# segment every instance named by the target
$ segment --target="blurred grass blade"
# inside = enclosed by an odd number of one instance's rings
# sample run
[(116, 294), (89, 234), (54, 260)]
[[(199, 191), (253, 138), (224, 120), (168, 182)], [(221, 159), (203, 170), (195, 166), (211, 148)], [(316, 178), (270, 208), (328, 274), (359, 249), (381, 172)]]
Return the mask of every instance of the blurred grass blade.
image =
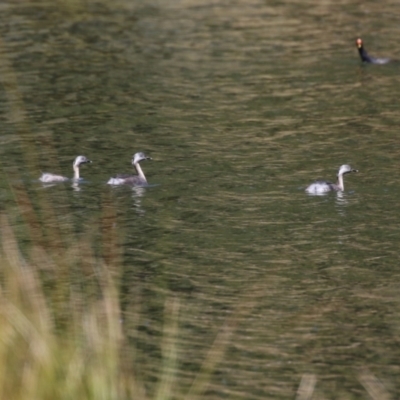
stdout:
[(166, 301), (164, 316), (165, 315), (164, 323), (162, 347), (163, 362), (162, 365), (161, 378), (156, 392), (155, 400), (167, 400), (171, 398), (172, 388), (173, 388), (177, 373), (177, 359), (178, 353), (177, 348), (178, 320), (179, 308), (180, 304), (178, 299), (175, 297)]
[(231, 312), (231, 316), (220, 330), (207, 354), (205, 359), (186, 397), (186, 398), (191, 400), (203, 394), (207, 387), (214, 371), (223, 358), (226, 350), (230, 343), (230, 339), (237, 326), (245, 315), (248, 314), (257, 302), (257, 294), (263, 294), (257, 284), (248, 290), (244, 296), (238, 299), (236, 308)]
[(297, 393), (296, 398), (296, 400), (309, 400), (312, 398), (317, 380), (315, 375), (313, 374), (303, 374)]
[(373, 400), (390, 400), (391, 397), (381, 382), (371, 372), (367, 370), (363, 370), (359, 375), (359, 380), (361, 384), (365, 389)]

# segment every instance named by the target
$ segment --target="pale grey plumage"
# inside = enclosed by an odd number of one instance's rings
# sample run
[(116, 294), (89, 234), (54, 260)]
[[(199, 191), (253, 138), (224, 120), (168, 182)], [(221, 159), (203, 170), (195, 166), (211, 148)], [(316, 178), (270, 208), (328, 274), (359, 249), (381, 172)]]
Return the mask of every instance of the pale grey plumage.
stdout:
[[(69, 178), (63, 176), (50, 173), (42, 173), (42, 175), (39, 179), (41, 182), (46, 183), (51, 183), (62, 182), (70, 180)], [(77, 157), (76, 157), (73, 163), (74, 176), (71, 180), (79, 180), (80, 178), (80, 173), (79, 168), (81, 164), (88, 163), (93, 162), (85, 157), (86, 156), (81, 155)]]
[(358, 170), (354, 169), (349, 165), (344, 165), (340, 166), (337, 177), (338, 179), (336, 184), (328, 181), (317, 181), (308, 186), (305, 190), (310, 194), (322, 194), (331, 191), (344, 191), (344, 186), (343, 175), (353, 172), (358, 172)]
[(132, 164), (135, 168), (138, 174), (139, 175), (119, 174), (114, 177), (110, 178), (107, 184), (114, 185), (124, 185), (124, 184), (136, 186), (143, 186), (147, 185), (147, 181), (145, 176), (140, 166), (140, 162), (144, 160), (151, 160), (151, 158), (147, 156), (142, 152), (139, 152), (133, 155)]

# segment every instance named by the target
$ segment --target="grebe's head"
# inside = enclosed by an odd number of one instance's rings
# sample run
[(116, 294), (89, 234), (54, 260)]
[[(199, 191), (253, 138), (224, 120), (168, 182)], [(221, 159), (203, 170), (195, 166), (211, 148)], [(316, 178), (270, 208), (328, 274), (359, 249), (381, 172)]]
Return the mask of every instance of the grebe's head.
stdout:
[(92, 161), (85, 157), (86, 156), (81, 155), (75, 158), (73, 165), (75, 167), (80, 166), (82, 164), (87, 163), (91, 163)]
[(338, 176), (353, 172), (358, 172), (358, 170), (354, 169), (349, 165), (343, 165), (339, 168), (338, 175)]
[(146, 156), (143, 152), (139, 152), (135, 154), (134, 154), (132, 158), (132, 164), (135, 164), (141, 162), (139, 161), (147, 160), (151, 160), (151, 157)]

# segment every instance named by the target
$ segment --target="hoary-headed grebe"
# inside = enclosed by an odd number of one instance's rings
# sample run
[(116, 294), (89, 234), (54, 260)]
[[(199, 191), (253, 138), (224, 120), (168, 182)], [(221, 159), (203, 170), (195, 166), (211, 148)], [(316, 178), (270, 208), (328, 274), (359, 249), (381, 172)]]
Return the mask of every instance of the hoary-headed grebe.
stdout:
[(141, 168), (139, 163), (144, 160), (151, 160), (151, 158), (147, 156), (142, 152), (139, 152), (133, 155), (132, 161), (132, 165), (136, 168), (138, 175), (131, 175), (119, 174), (114, 177), (110, 178), (107, 184), (114, 185), (124, 185), (124, 184), (136, 186), (143, 186), (147, 185), (147, 181), (145, 176)]
[(343, 191), (344, 189), (343, 175), (349, 173), (354, 172), (358, 172), (358, 170), (354, 169), (349, 165), (342, 165), (339, 169), (337, 177), (338, 179), (336, 184), (326, 181), (317, 181), (313, 183), (306, 188), (306, 192), (313, 194), (320, 194), (325, 193), (331, 191)]
[[(85, 156), (81, 155), (75, 158), (73, 165), (74, 175), (72, 179), (76, 181), (80, 179), (80, 175), (79, 170), (80, 165), (86, 163), (90, 163), (93, 162), (85, 157)], [(70, 180), (69, 178), (59, 175), (57, 175), (49, 173), (43, 173), (39, 180), (44, 183), (47, 183), (62, 182)]]

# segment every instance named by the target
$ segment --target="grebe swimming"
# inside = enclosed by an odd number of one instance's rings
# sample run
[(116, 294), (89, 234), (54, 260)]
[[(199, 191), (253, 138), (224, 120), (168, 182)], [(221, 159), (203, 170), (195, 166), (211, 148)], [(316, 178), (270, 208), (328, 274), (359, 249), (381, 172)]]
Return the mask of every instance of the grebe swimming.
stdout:
[[(41, 182), (46, 183), (62, 182), (70, 180), (71, 179), (60, 175), (56, 175), (51, 173), (42, 173), (42, 175), (39, 179)], [(80, 179), (80, 175), (79, 168), (81, 164), (89, 163), (93, 162), (85, 157), (85, 156), (81, 155), (77, 157), (76, 158), (73, 163), (74, 176), (72, 179), (76, 181)]]
[(143, 186), (147, 185), (147, 181), (145, 176), (141, 168), (139, 163), (144, 160), (151, 160), (151, 158), (147, 156), (142, 152), (139, 152), (133, 155), (132, 164), (135, 168), (138, 174), (139, 175), (131, 175), (119, 174), (114, 177), (110, 178), (107, 184), (114, 185), (122, 185), (126, 184), (136, 186)]
[(386, 64), (392, 61), (390, 58), (376, 58), (369, 55), (363, 46), (363, 42), (361, 38), (356, 38), (356, 43), (360, 57), (362, 61), (362, 62), (374, 64)]
[(343, 175), (353, 172), (358, 172), (358, 170), (354, 169), (349, 165), (342, 165), (339, 169), (337, 177), (338, 179), (336, 184), (328, 181), (317, 181), (308, 186), (305, 190), (311, 194), (320, 194), (325, 193), (331, 191), (344, 191)]

